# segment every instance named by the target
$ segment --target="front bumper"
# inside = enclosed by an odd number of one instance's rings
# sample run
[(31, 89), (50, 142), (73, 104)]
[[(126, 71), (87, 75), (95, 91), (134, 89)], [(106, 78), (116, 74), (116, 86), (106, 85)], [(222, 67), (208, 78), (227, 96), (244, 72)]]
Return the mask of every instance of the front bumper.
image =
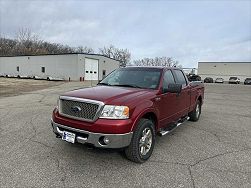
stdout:
[[(64, 131), (67, 131), (72, 132), (76, 134), (76, 138), (75, 142), (81, 143), (83, 144), (87, 143), (92, 144), (96, 147), (105, 148), (122, 148), (126, 147), (130, 144), (133, 132), (131, 132), (123, 134), (111, 134), (95, 133), (79, 129), (74, 128), (59, 124), (51, 120), (51, 124), (53, 128), (53, 132), (57, 135), (59, 135), (62, 137)], [(109, 143), (107, 144), (104, 143), (103, 140), (105, 137), (109, 139)]]

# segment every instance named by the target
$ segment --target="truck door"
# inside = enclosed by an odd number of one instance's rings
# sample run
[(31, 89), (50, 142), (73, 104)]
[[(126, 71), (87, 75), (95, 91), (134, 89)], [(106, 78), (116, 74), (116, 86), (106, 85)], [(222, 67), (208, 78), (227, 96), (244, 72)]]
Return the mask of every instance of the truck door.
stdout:
[(158, 104), (160, 110), (159, 115), (160, 113), (160, 127), (162, 128), (175, 121), (176, 119), (177, 121), (177, 114), (178, 110), (176, 105), (177, 101), (176, 102), (177, 95), (176, 93), (164, 92), (165, 89), (167, 89), (169, 84), (174, 83), (175, 83), (174, 77), (171, 71), (172, 70), (167, 70), (164, 74), (163, 79), (163, 83), (162, 87), (163, 91), (162, 94), (157, 98), (159, 99)]
[(182, 84), (182, 90), (180, 94), (177, 97), (176, 105), (177, 109), (178, 116), (181, 117), (187, 115), (189, 111), (190, 101), (190, 97), (191, 93), (189, 84), (187, 83), (187, 79), (186, 79), (184, 74), (181, 70), (177, 69), (176, 71), (175, 69), (171, 71), (174, 73), (175, 81), (177, 83)]

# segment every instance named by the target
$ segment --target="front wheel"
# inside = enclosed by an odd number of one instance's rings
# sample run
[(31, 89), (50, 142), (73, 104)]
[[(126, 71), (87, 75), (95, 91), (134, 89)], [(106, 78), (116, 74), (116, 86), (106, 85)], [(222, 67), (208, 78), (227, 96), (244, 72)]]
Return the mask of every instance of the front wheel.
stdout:
[(125, 150), (126, 157), (130, 160), (137, 163), (142, 163), (149, 159), (153, 151), (154, 146), (155, 142), (155, 133), (154, 126), (153, 122), (147, 119), (141, 119), (137, 125), (136, 130), (135, 130), (130, 144)]
[(201, 111), (201, 102), (198, 100), (196, 104), (196, 105), (195, 109), (191, 112), (189, 114), (190, 120), (193, 121), (198, 121), (200, 117)]

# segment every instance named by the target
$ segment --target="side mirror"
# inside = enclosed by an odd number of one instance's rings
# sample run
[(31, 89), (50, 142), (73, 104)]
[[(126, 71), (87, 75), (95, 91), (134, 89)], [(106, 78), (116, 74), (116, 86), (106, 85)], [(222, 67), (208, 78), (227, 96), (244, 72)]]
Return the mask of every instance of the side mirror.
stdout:
[(167, 89), (163, 89), (163, 92), (166, 93), (166, 92), (175, 93), (179, 94), (181, 92), (182, 88), (182, 84), (169, 84)]

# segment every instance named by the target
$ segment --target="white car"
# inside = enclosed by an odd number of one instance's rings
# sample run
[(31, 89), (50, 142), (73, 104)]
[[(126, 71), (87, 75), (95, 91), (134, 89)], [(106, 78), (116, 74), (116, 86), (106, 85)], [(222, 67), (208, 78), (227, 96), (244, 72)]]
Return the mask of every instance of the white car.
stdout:
[(240, 79), (237, 77), (230, 77), (229, 80), (229, 84), (240, 84)]
[(224, 83), (224, 79), (222, 78), (216, 78), (215, 83)]

